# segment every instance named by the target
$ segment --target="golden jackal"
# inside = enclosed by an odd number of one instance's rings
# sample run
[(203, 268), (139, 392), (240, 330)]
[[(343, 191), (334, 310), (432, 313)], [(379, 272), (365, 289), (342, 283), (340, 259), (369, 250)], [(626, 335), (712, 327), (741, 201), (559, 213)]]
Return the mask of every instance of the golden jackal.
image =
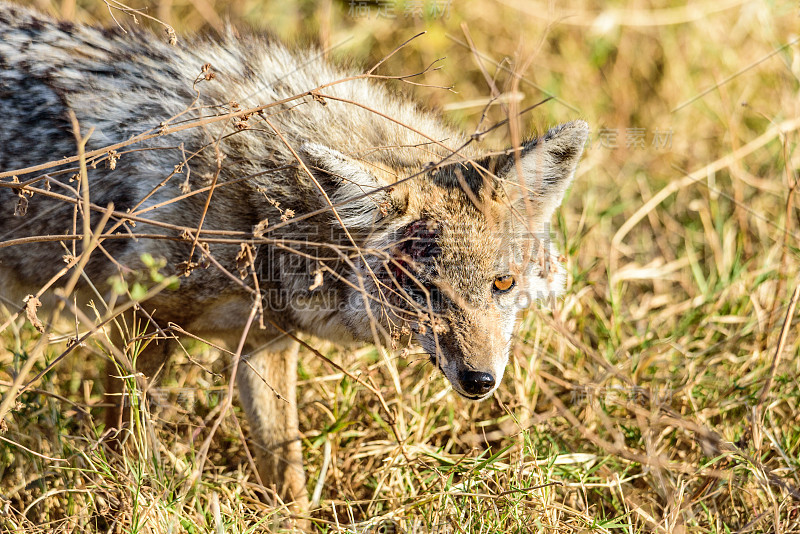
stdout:
[[(85, 206), (90, 206), (92, 229), (107, 215), (103, 238), (83, 269), (86, 281), (77, 285), (78, 303), (111, 290), (108, 280), (144, 268), (143, 257), (165, 258), (167, 269), (181, 276), (179, 290), (163, 290), (142, 304), (160, 333), (176, 333), (171, 323), (196, 336), (221, 339), (232, 352), (242, 347), (237, 376), (241, 402), (250, 421), (261, 479), (301, 508), (307, 504), (295, 396), (298, 333), (341, 342), (389, 343), (409, 336), (424, 349), (460, 395), (477, 401), (491, 395), (501, 382), (517, 313), (536, 299), (563, 293), (566, 273), (548, 236), (549, 221), (572, 179), (589, 130), (585, 121), (565, 123), (518, 147), (485, 156), (470, 138), (360, 73), (330, 66), (317, 51), (293, 51), (268, 39), (230, 33), (223, 38), (172, 45), (147, 32), (106, 30), (60, 22), (24, 8), (0, 2), (0, 195), (0, 297), (8, 308), (20, 308), (26, 295), (35, 293), (62, 269), (61, 257), (81, 238)], [(138, 357), (137, 370), (151, 379), (168, 360), (170, 342), (152, 342)], [(93, 130), (84, 151), (89, 162), (87, 189), (74, 179), (78, 159), (71, 112), (84, 133)], [(110, 379), (107, 387), (110, 399), (119, 398), (121, 380)], [(20, 244), (8, 241), (33, 236), (46, 236)], [(110, 424), (124, 420), (111, 411)], [(56, 166), (41, 165), (68, 156)]]

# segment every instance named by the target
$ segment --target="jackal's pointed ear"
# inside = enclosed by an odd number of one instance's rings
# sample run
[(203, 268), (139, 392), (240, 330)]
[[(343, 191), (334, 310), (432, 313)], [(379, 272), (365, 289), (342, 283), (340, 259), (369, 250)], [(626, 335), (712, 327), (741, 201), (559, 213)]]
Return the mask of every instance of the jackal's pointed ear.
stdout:
[(589, 126), (585, 121), (577, 120), (550, 129), (545, 135), (524, 144), (520, 155), (520, 166), (516, 165), (515, 159), (512, 154), (498, 175), (501, 180), (501, 185), (516, 208), (524, 214), (531, 205), (544, 220), (549, 220), (555, 210), (560, 204), (568, 187), (571, 183), (589, 133)]
[(362, 227), (369, 226), (386, 214), (386, 208), (389, 204), (389, 195), (384, 184), (368, 171), (356, 160), (334, 149), (315, 143), (308, 142), (301, 145), (301, 155), (312, 172), (316, 175), (322, 174), (326, 177), (323, 187), (345, 223), (349, 226)]

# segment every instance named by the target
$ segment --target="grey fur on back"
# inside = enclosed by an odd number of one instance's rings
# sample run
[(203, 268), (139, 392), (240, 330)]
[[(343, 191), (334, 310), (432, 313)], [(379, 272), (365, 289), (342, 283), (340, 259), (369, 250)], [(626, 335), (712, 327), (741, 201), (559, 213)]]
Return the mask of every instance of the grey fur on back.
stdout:
[[(114, 170), (100, 165), (89, 170), (91, 199), (100, 209), (111, 203), (119, 213), (140, 206), (150, 221), (169, 223), (171, 228), (127, 224), (116, 233), (183, 235), (175, 227), (227, 230), (249, 235), (265, 220), (270, 243), (254, 239), (258, 275), (267, 317), (282, 329), (303, 331), (337, 341), (384, 341), (407, 320), (414, 324), (416, 338), (460, 393), (457, 378), (470, 370), (490, 371), (494, 389), (502, 376), (517, 312), (537, 299), (563, 293), (566, 274), (549, 239), (549, 221), (571, 181), (588, 132), (586, 123), (575, 120), (523, 145), (518, 162), (507, 153), (468, 164), (462, 160), (480, 156), (474, 144), (466, 144), (455, 163), (429, 170), (468, 139), (440, 118), (391, 93), (373, 80), (355, 79), (325, 87), (316, 99), (308, 91), (359, 74), (330, 66), (315, 50), (293, 51), (269, 39), (229, 32), (219, 40), (193, 39), (171, 46), (150, 32), (106, 30), (60, 22), (0, 0), (0, 172), (74, 155), (75, 141), (66, 112), (75, 112), (83, 133), (94, 129), (87, 149), (99, 149), (151, 130), (306, 95), (243, 120), (216, 120), (124, 147)], [(235, 340), (247, 318), (253, 297), (214, 267), (194, 269), (182, 282), (180, 291), (161, 293), (146, 305), (158, 311), (157, 319), (179, 323), (188, 330)], [(0, 248), (0, 292), (13, 307), (60, 269), (65, 246), (52, 242)], [(95, 253), (86, 270), (89, 278), (102, 284), (119, 270), (105, 252), (125, 268), (140, 268), (142, 253), (164, 257), (174, 273), (188, 261), (200, 263), (202, 253), (188, 241), (128, 238), (104, 240), (104, 253)], [(18, 196), (12, 188), (0, 188), (0, 240), (36, 235), (73, 233), (74, 205), (35, 194), (25, 216), (13, 215)], [(238, 244), (210, 244), (209, 253), (230, 273), (237, 272)], [(431, 311), (443, 320), (444, 331), (427, 327), (421, 313), (403, 307), (428, 305), (431, 293), (437, 297)], [(74, 198), (70, 176), (49, 168), (51, 188)], [(204, 220), (205, 192), (177, 200), (182, 193), (207, 187), (219, 179)], [(515, 292), (495, 291), (494, 279), (514, 276)], [(324, 271), (324, 286), (317, 290), (316, 275)], [(402, 243), (419, 240), (434, 244), (416, 247)], [(284, 238), (291, 246), (274, 245)], [(277, 332), (268, 328), (263, 340)]]
[[(317, 50), (292, 51), (272, 40), (257, 36), (238, 36), (231, 30), (219, 41), (201, 39), (183, 40), (173, 47), (151, 32), (106, 30), (55, 21), (33, 11), (7, 3), (0, 3), (0, 114), (5, 122), (0, 132), (0, 170), (5, 171), (75, 155), (76, 147), (66, 110), (74, 110), (84, 133), (94, 127), (87, 149), (98, 149), (150, 130), (159, 130), (162, 122), (185, 111), (198, 95), (192, 88), (204, 65), (210, 64), (215, 78), (197, 83), (200, 98), (194, 110), (179, 116), (178, 122), (274, 102), (358, 73), (334, 69)], [(191, 190), (208, 186), (216, 168), (215, 142), (224, 156), (219, 183), (297, 161), (286, 145), (262, 123), (251, 131), (235, 131), (230, 120), (139, 143), (129, 148), (149, 150), (123, 155), (113, 171), (101, 167), (90, 170), (92, 201), (102, 207), (112, 201), (118, 211), (126, 211), (147, 194), (193, 151), (206, 148), (188, 162)], [(420, 160), (421, 151), (410, 147), (431, 142), (406, 128), (357, 106), (329, 100), (324, 105), (308, 96), (267, 112), (270, 120), (295, 146), (323, 141), (326, 146), (384, 170), (415, 169), (446, 154), (439, 146), (431, 145)], [(261, 221), (279, 222), (285, 209), (301, 214), (328, 206), (314, 184), (295, 172), (273, 173), (245, 182), (234, 191), (218, 188), (203, 227), (249, 231)], [(441, 120), (418, 111), (412, 103), (394, 97), (371, 81), (356, 80), (326, 88), (325, 93), (361, 104), (410, 124), (434, 138), (453, 145), (461, 139), (458, 133), (442, 127)], [(2, 263), (24, 273), (35, 284), (43, 283), (58, 267), (64, 249), (54, 243), (0, 252)], [(72, 206), (35, 195), (25, 220), (55, 211), (58, 216), (38, 217), (39, 233), (71, 233)], [(149, 218), (191, 227), (199, 225), (205, 193), (148, 213)], [(0, 189), (0, 224), (6, 239), (30, 234), (13, 214), (16, 195), (8, 189)], [(136, 268), (142, 248), (126, 240), (108, 242), (122, 263)], [(150, 206), (178, 195), (186, 170), (154, 194), (142, 207)], [(188, 246), (167, 247), (151, 242), (146, 248), (165, 253), (171, 266), (188, 259)], [(292, 224), (285, 233), (315, 238), (317, 224)], [(213, 287), (220, 275), (206, 272), (187, 282), (199, 288)], [(33, 249), (49, 269), (24, 269)], [(219, 247), (226, 266), (231, 267), (236, 247)], [(137, 225), (133, 232), (151, 231), (146, 225)], [(106, 262), (101, 276), (113, 274)]]
[[(236, 102), (244, 109), (280, 100), (359, 73), (353, 70), (338, 70), (322, 59), (322, 53), (317, 50), (291, 51), (276, 41), (258, 36), (238, 36), (231, 30), (220, 40), (193, 39), (171, 46), (155, 35), (144, 31), (104, 30), (50, 20), (24, 8), (2, 2), (0, 6), (0, 65), (3, 69), (1, 109), (10, 122), (0, 138), (6, 145), (0, 159), (3, 168), (25, 161), (41, 161), (75, 153), (75, 147), (64, 116), (67, 107), (75, 111), (82, 122), (95, 128), (90, 147), (101, 147), (136, 135), (183, 111), (196, 97), (192, 87), (204, 64), (210, 64), (215, 74), (213, 81), (199, 84), (200, 105), (223, 106), (183, 115), (182, 120), (222, 112), (227, 104)], [(283, 107), (292, 111), (270, 117), (288, 139), (325, 140), (331, 148), (391, 166), (420, 163), (419, 151), (412, 148), (392, 148), (416, 146), (429, 140), (368, 110), (332, 100), (323, 105), (308, 97)], [(325, 88), (327, 94), (353, 101), (410, 124), (432, 137), (454, 146), (464, 137), (455, 130), (443, 128), (441, 118), (421, 113), (410, 101), (398, 99), (368, 80), (357, 80)], [(274, 135), (251, 135), (259, 141), (246, 140), (226, 147), (237, 156), (259, 163), (270, 160), (278, 164), (295, 161), (289, 150)], [(39, 151), (12, 135), (36, 123), (36, 136), (58, 144)], [(213, 141), (213, 135), (191, 129), (178, 140)], [(38, 115), (19, 114), (34, 103)], [(429, 161), (444, 151), (433, 146)], [(388, 147), (368, 154), (364, 147)], [(62, 127), (55, 131), (53, 119)]]

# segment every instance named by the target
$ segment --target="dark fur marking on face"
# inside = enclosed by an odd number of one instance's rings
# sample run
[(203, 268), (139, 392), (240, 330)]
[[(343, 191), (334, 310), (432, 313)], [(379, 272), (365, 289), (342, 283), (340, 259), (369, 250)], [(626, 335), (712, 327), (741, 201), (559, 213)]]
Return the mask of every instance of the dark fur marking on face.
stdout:
[[(454, 163), (440, 168), (433, 172), (432, 178), (437, 185), (447, 189), (468, 189), (473, 196), (479, 199), (482, 194), (484, 187), (488, 182), (491, 188), (495, 177), (501, 169), (505, 168), (510, 158), (507, 154), (489, 156), (472, 161)], [(491, 197), (495, 197), (495, 191), (491, 191)]]
[[(432, 300), (438, 297), (438, 288), (426, 282), (425, 278), (431, 274), (431, 267), (434, 259), (442, 253), (438, 241), (440, 230), (438, 224), (434, 221), (422, 219), (414, 222), (405, 228), (401, 239), (392, 251), (392, 260), (388, 265), (389, 271), (402, 289), (417, 300), (416, 296), (425, 301), (424, 293), (420, 285), (420, 281), (430, 293)], [(424, 279), (417, 281), (412, 279), (412, 274), (420, 274)]]
[(399, 246), (403, 253), (410, 257), (411, 261), (425, 263), (434, 257), (439, 255), (441, 251), (438, 244), (439, 228), (437, 223), (433, 221), (424, 219), (416, 221), (407, 227), (404, 233), (404, 237)]

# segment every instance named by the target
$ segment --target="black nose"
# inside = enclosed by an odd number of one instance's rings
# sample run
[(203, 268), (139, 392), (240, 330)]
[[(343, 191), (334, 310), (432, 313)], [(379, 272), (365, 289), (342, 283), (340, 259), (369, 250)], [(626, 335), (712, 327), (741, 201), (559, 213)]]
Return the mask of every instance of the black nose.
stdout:
[(490, 374), (485, 372), (467, 371), (462, 371), (459, 376), (460, 383), (464, 391), (469, 395), (484, 395), (490, 391), (495, 385), (495, 378)]

